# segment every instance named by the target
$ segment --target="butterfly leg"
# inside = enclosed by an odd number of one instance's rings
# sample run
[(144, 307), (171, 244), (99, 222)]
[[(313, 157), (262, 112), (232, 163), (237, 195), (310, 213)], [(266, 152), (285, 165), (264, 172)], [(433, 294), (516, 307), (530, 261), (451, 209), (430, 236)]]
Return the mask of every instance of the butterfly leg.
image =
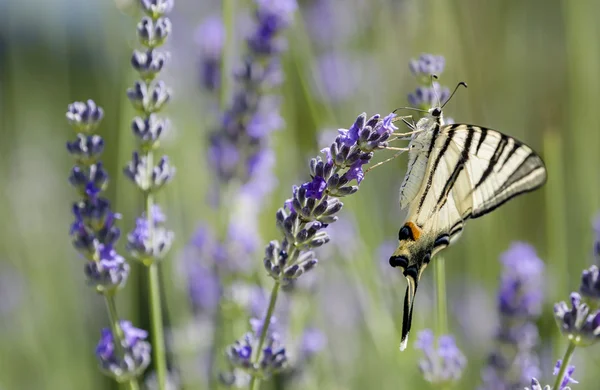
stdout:
[(384, 164), (390, 161), (391, 161), (399, 156), (403, 153), (409, 150), (407, 149), (409, 148), (398, 148), (386, 147), (386, 149), (394, 150), (398, 151), (393, 156), (370, 167), (365, 171), (365, 175), (370, 171), (375, 168)]

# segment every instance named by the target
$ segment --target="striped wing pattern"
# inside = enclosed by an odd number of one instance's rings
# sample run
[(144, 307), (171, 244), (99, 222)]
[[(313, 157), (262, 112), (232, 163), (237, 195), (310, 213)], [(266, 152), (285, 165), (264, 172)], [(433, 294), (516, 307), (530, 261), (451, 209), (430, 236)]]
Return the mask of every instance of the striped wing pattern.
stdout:
[(409, 213), (409, 218), (427, 231), (431, 229), (448, 235), (448, 241), (455, 239), (462, 230), (462, 222), (469, 218), (476, 218), (488, 213), (519, 194), (534, 190), (546, 182), (546, 171), (543, 161), (531, 148), (514, 138), (497, 131), (477, 126), (461, 124), (453, 124), (441, 127), (436, 137), (431, 138), (432, 147), (429, 157), (425, 176), (418, 195), (412, 204)]

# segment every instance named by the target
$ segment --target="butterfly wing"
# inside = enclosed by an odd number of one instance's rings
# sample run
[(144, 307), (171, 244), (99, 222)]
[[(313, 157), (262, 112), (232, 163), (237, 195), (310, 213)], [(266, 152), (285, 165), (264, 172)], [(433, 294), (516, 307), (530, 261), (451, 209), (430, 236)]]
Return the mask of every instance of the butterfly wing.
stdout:
[(435, 229), (441, 232), (445, 231), (451, 236), (452, 230), (460, 230), (460, 222), (466, 219), (479, 217), (493, 210), (519, 194), (537, 189), (546, 182), (546, 170), (542, 159), (528, 146), (514, 138), (493, 130), (471, 125), (454, 124), (443, 126), (435, 140), (435, 146), (428, 160), (427, 173), (424, 177), (419, 193), (414, 199), (409, 212), (410, 218), (420, 226), (431, 225), (432, 218), (436, 220)]

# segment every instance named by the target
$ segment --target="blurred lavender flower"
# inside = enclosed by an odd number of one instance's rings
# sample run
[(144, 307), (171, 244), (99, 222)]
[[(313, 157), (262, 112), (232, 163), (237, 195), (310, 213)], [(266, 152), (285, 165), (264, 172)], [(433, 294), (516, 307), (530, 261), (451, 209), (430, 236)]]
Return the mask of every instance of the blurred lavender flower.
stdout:
[[(448, 99), (450, 95), (450, 90), (446, 87), (441, 85), (437, 82), (432, 82), (431, 76), (434, 74), (438, 76), (444, 71), (445, 65), (445, 60), (443, 56), (437, 56), (430, 54), (422, 54), (419, 58), (410, 60), (409, 67), (413, 75), (421, 85), (413, 92), (408, 95), (409, 102), (412, 106), (427, 110), (438, 103), (443, 105)], [(450, 117), (444, 122), (453, 121)]]
[(219, 87), (221, 75), (221, 66), (223, 49), (225, 42), (225, 30), (220, 16), (210, 16), (203, 21), (196, 31), (195, 38), (196, 42), (199, 46), (200, 52), (200, 78), (201, 86), (209, 91), (214, 91)]
[(209, 160), (221, 182), (226, 183), (236, 177), (243, 183), (249, 182), (255, 170), (255, 166), (264, 153), (268, 153), (268, 134), (282, 127), (283, 122), (278, 112), (279, 102), (277, 96), (264, 96), (264, 91), (279, 86), (283, 79), (278, 55), (286, 48), (285, 41), (280, 33), (290, 25), (297, 4), (295, 0), (256, 0), (255, 27), (247, 38), (248, 51), (235, 73), (237, 84), (230, 105), (223, 114), (220, 126), (210, 136), (211, 144)]
[(370, 72), (365, 72), (365, 69), (371, 69), (377, 64), (370, 64), (360, 63), (364, 59), (359, 57), (355, 58), (349, 54), (333, 51), (322, 54), (317, 58), (312, 70), (312, 76), (315, 80), (313, 85), (318, 95), (322, 100), (335, 103), (344, 101), (352, 97), (359, 87), (364, 84), (361, 79)]
[(483, 385), (480, 389), (510, 389), (523, 386), (530, 381), (532, 377), (539, 377), (539, 364), (535, 349), (538, 343), (538, 331), (533, 321), (538, 318), (541, 312), (543, 299), (543, 263), (537, 256), (533, 247), (525, 243), (515, 242), (507, 251), (501, 255), (501, 261), (504, 266), (498, 297), (498, 308), (500, 315), (500, 325), (496, 335), (497, 349), (490, 354), (487, 367), (482, 371)]
[[(136, 328), (128, 321), (120, 321), (120, 326), (123, 333), (123, 339), (120, 347), (115, 345), (115, 341), (111, 330), (107, 328), (103, 329), (101, 334), (101, 338), (96, 348), (96, 356), (99, 361), (102, 371), (107, 375), (112, 377), (121, 382), (137, 377), (146, 369), (150, 362), (150, 356), (151, 348), (149, 343), (145, 341), (148, 335), (146, 331)], [(121, 348), (122, 356), (117, 353)]]
[(594, 250), (594, 254), (597, 262), (600, 266), (600, 214), (595, 217), (595, 218), (593, 222), (593, 228), (595, 233)]
[(420, 360), (419, 365), (420, 370), (426, 381), (435, 384), (447, 384), (459, 380), (466, 365), (466, 358), (456, 345), (453, 337), (449, 335), (440, 336), (437, 342), (437, 350), (435, 344), (435, 337), (432, 330), (426, 329), (418, 333), (415, 348), (420, 350), (424, 353), (424, 357)]

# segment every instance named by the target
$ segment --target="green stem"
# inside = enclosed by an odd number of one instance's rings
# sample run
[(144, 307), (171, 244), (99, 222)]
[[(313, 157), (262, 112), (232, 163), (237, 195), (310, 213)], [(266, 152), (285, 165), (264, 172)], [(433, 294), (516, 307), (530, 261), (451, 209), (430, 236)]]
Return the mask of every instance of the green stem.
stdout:
[[(164, 390), (166, 386), (167, 367), (166, 360), (161, 302), (160, 285), (158, 266), (155, 258), (147, 259), (144, 263), (148, 267), (150, 307), (151, 317), (153, 354), (158, 387), (160, 390)], [(154, 248), (154, 219), (153, 217), (154, 197), (150, 190), (144, 194), (145, 198), (145, 214), (147, 219), (149, 243), (150, 248)], [(153, 166), (153, 151), (148, 151), (146, 155), (147, 157), (148, 177), (151, 177)]]
[(437, 256), (433, 259), (434, 267), (434, 271), (436, 298), (436, 307), (437, 311), (436, 322), (436, 329), (438, 337), (447, 333), (447, 310), (446, 291), (445, 268), (445, 260), (442, 256)]
[(560, 389), (560, 385), (563, 380), (564, 375), (567, 369), (573, 353), (575, 349), (576, 345), (574, 342), (570, 341), (567, 349), (562, 360), (561, 366), (555, 381), (553, 388), (553, 390), (557, 390)]
[(225, 40), (221, 62), (220, 87), (220, 98), (219, 96), (221, 110), (224, 110), (229, 101), (232, 78), (229, 72), (231, 65), (233, 54), (233, 45), (235, 10), (234, 0), (222, 0), (222, 16), (225, 32)]
[(149, 268), (150, 307), (151, 314), (153, 350), (154, 362), (159, 389), (164, 390), (166, 387), (166, 381), (167, 369), (165, 349), (163, 324), (162, 319), (162, 314), (158, 268), (158, 264), (152, 264)]
[[(124, 352), (122, 344), (124, 338), (124, 334), (122, 329), (119, 323), (119, 318), (117, 312), (116, 305), (113, 293), (108, 293), (104, 295), (109, 315), (109, 318), (111, 329), (113, 336), (116, 353), (121, 359), (124, 357)], [(132, 378), (126, 382), (130, 390), (138, 390), (139, 386), (136, 378)]]
[[(274, 310), (280, 286), (280, 282), (276, 281), (271, 292), (270, 300), (266, 316), (265, 316), (262, 327), (259, 342), (255, 351), (254, 351), (252, 359), (254, 364), (257, 364), (261, 354), (271, 320)], [(252, 376), (249, 386), (249, 390), (258, 390), (260, 383), (260, 379), (256, 376)]]

